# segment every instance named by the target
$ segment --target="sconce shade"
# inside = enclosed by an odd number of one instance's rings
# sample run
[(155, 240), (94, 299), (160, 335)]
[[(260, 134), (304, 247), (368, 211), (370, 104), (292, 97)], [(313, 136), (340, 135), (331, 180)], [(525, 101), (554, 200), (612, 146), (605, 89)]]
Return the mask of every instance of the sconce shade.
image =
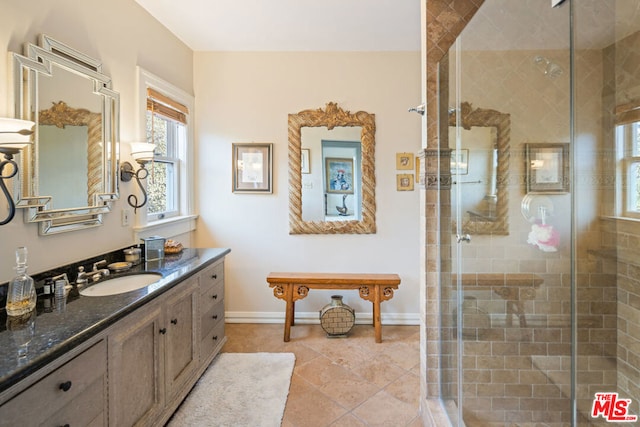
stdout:
[(136, 162), (141, 163), (152, 161), (154, 156), (154, 152), (156, 145), (151, 143), (143, 142), (130, 142), (131, 150), (131, 155)]
[[(33, 133), (34, 122), (9, 118), (0, 118), (0, 153), (4, 153), (4, 160), (0, 161), (0, 189), (7, 201), (8, 208), (6, 217), (0, 220), (0, 226), (7, 224), (12, 220), (15, 214), (15, 203), (4, 181), (14, 177), (18, 172), (18, 165), (13, 159), (13, 154), (17, 153), (26, 146), (32, 143), (31, 136)], [(5, 167), (9, 166), (9, 172), (5, 174)]]
[(21, 149), (28, 145), (32, 144), (31, 136), (33, 133), (34, 122), (24, 120), (8, 118), (0, 118), (0, 152), (7, 153), (16, 153)]

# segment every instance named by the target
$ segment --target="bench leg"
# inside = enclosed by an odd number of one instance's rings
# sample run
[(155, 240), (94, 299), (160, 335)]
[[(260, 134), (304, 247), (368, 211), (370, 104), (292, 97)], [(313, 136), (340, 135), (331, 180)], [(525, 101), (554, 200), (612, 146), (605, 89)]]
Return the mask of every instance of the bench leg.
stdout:
[(290, 333), (291, 327), (294, 322), (295, 303), (293, 300), (293, 285), (287, 285), (286, 292), (285, 291), (286, 299), (285, 321), (284, 332), (284, 342), (290, 342)]
[(380, 286), (375, 286), (375, 292), (373, 304), (373, 315), (375, 334), (375, 343), (382, 343), (382, 333), (380, 311)]

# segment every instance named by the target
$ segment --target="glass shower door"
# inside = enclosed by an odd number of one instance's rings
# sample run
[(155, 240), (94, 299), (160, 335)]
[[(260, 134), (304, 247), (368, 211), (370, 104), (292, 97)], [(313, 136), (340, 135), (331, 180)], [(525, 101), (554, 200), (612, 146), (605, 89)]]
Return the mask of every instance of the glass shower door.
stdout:
[[(572, 318), (572, 221), (570, 177), (571, 107), (570, 61), (570, 3), (552, 9), (549, 0), (486, 0), (458, 38), (441, 67), (441, 107), (441, 144), (451, 150), (450, 232), (451, 262), (450, 277), (444, 274), (441, 289), (443, 297), (442, 325), (450, 325), (451, 335), (443, 334), (443, 398), (449, 395), (452, 419), (465, 426), (571, 426), (572, 416), (571, 358)], [(445, 68), (447, 84), (442, 83)]]

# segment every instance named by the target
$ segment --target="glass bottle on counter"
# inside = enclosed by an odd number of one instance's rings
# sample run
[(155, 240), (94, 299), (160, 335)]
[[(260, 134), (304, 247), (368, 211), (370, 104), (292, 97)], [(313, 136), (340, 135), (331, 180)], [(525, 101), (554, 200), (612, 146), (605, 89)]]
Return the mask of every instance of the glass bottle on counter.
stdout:
[(16, 249), (16, 276), (9, 282), (6, 309), (8, 316), (21, 316), (34, 310), (36, 305), (36, 292), (33, 278), (27, 275), (27, 254), (28, 252), (26, 247), (20, 247)]

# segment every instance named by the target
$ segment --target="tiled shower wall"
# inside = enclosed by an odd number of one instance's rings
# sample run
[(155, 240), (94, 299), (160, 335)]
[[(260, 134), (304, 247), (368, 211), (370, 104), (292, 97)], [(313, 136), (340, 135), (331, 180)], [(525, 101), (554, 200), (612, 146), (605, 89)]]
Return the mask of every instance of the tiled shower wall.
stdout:
[[(602, 246), (605, 250), (598, 252), (596, 259), (601, 263), (606, 274), (615, 275), (615, 295), (610, 295), (608, 301), (615, 301), (615, 324), (607, 326), (615, 328), (616, 338), (614, 373), (618, 392), (626, 398), (633, 399), (633, 411), (640, 414), (640, 221), (623, 220), (605, 217), (602, 221)], [(616, 106), (631, 103), (640, 104), (640, 31), (625, 37), (603, 51), (605, 82), (603, 96), (605, 101), (603, 117), (611, 117), (610, 113)], [(602, 177), (608, 185), (603, 185), (606, 204), (613, 207), (613, 181), (612, 176), (615, 170), (615, 161), (610, 155), (605, 163), (608, 167)], [(613, 145), (613, 123), (611, 119), (605, 121), (606, 134), (611, 135), (607, 140)]]

